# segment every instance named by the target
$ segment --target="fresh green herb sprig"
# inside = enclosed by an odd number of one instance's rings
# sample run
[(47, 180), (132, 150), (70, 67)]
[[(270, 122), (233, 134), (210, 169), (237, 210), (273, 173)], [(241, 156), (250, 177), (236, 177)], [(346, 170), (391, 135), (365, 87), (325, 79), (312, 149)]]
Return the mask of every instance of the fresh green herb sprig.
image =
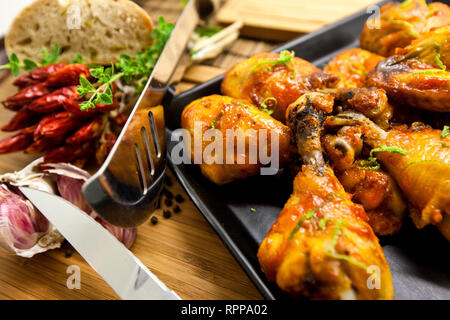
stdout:
[[(319, 213), (321, 209), (329, 203), (330, 203), (333, 198), (337, 195), (341, 193), (339, 192), (331, 192), (323, 202), (317, 207), (313, 209), (308, 210), (307, 213), (302, 216), (292, 231), (288, 239), (292, 240), (295, 235), (301, 227), (305, 221), (311, 219), (315, 222), (317, 222), (318, 218), (316, 217), (316, 213)], [(328, 218), (323, 218), (319, 220), (319, 228), (321, 229), (331, 220)]]
[(165, 21), (164, 17), (159, 17), (158, 22), (158, 28), (153, 29), (151, 36), (154, 40), (153, 44), (143, 52), (138, 53), (133, 57), (126, 54), (122, 54), (119, 61), (116, 66), (117, 69), (124, 73), (123, 77), (127, 84), (133, 84), (138, 93), (142, 91), (149, 77), (169, 38), (174, 28), (174, 25)]
[(365, 270), (367, 270), (368, 267), (364, 264), (349, 256), (348, 255), (336, 253), (335, 248), (336, 245), (339, 238), (339, 236), (343, 234), (344, 228), (342, 220), (338, 220), (334, 228), (334, 231), (331, 245), (330, 246), (326, 253), (329, 256), (337, 259), (344, 260)]
[(443, 129), (440, 135), (441, 140), (442, 139), (445, 139), (447, 136), (449, 132), (450, 128), (448, 125), (444, 125)]
[(376, 170), (380, 169), (381, 166), (377, 159), (372, 153), (385, 151), (387, 152), (400, 154), (405, 155), (407, 154), (407, 151), (395, 146), (390, 146), (382, 145), (381, 147), (372, 149), (369, 156), (368, 160), (361, 161), (362, 166), (358, 166), (359, 169), (368, 170)]
[(280, 52), (280, 57), (276, 60), (266, 60), (259, 63), (255, 66), (250, 69), (250, 72), (253, 72), (261, 67), (269, 65), (269, 66), (273, 67), (277, 65), (288, 65), (289, 62), (291, 62), (293, 57), (295, 57), (295, 52), (293, 51), (284, 50)]
[(236, 101), (232, 101), (232, 102), (245, 108), (249, 108), (250, 106), (241, 102)]
[(39, 67), (55, 63), (58, 61), (61, 50), (61, 46), (55, 45), (48, 53), (46, 49), (42, 50), (41, 55), (42, 57), (40, 63), (38, 63), (30, 59), (26, 58), (21, 61), (15, 53), (11, 54), (9, 57), (9, 63), (4, 65), (0, 65), (0, 69), (10, 69), (12, 74), (16, 77), (22, 69), (27, 72), (29, 72)]
[(89, 96), (89, 99), (80, 105), (81, 110), (93, 109), (99, 103), (109, 105), (113, 103), (112, 88), (112, 83), (123, 77), (127, 84), (132, 84), (138, 93), (142, 92), (148, 79), (172, 32), (174, 27), (173, 23), (167, 23), (163, 17), (158, 18), (158, 27), (153, 30), (151, 36), (154, 40), (153, 44), (144, 51), (136, 54), (132, 57), (126, 54), (122, 54), (118, 63), (107, 68), (100, 66), (95, 67), (90, 70), (92, 76), (100, 86), (94, 86), (86, 77), (80, 77), (80, 84), (77, 89), (79, 96)]
[(274, 101), (275, 106), (276, 108), (277, 103), (277, 99), (273, 97), (269, 97), (265, 99), (264, 99), (260, 106), (260, 109), (270, 115), (273, 114), (274, 110), (273, 109), (269, 109), (266, 103), (268, 101)]
[(83, 101), (80, 105), (80, 110), (85, 111), (89, 109), (94, 109), (97, 104), (111, 105), (113, 101), (112, 83), (124, 76), (123, 72), (115, 74), (114, 71), (114, 66), (112, 65), (111, 67), (106, 69), (102, 66), (96, 68), (91, 70), (91, 76), (97, 78), (99, 86), (96, 87), (92, 84), (89, 81), (86, 77), (82, 76), (80, 78), (80, 84), (77, 89), (77, 93), (78, 93), (80, 97), (90, 94), (88, 101)]
[(439, 69), (428, 69), (430, 70), (416, 71), (411, 74), (416, 75), (428, 75), (441, 74), (445, 72), (445, 70)]

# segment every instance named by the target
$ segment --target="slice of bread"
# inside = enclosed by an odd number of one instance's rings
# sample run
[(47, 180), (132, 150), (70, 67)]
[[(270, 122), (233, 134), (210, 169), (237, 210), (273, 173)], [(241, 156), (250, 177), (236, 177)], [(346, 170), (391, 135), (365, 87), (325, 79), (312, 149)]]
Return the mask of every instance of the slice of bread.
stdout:
[(60, 57), (60, 62), (71, 62), (80, 54), (83, 58), (83, 63), (110, 64), (116, 62), (122, 53), (132, 54), (142, 51), (152, 44), (151, 33), (153, 28), (151, 20), (145, 11), (134, 3), (128, 0), (36, 0), (15, 18), (5, 38), (5, 45), (8, 55), (16, 53), (20, 59), (27, 58), (37, 61), (41, 58), (42, 49), (49, 51), (55, 45), (59, 45), (62, 49)]

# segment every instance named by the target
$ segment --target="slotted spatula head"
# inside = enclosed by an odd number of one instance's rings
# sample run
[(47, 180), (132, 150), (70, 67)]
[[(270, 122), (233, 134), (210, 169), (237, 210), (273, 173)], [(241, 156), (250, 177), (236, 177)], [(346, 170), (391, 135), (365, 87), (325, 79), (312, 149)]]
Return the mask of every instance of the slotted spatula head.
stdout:
[(169, 81), (184, 50), (191, 34), (199, 21), (199, 12), (210, 14), (211, 10), (204, 10), (208, 0), (191, 0), (186, 6), (174, 29), (170, 38), (164, 49), (144, 90), (136, 104), (114, 147), (102, 167), (83, 185), (83, 192), (87, 201), (100, 216), (112, 224), (123, 227), (134, 227), (144, 222), (154, 210), (164, 179), (166, 164), (165, 131), (163, 107), (160, 105), (168, 87)]

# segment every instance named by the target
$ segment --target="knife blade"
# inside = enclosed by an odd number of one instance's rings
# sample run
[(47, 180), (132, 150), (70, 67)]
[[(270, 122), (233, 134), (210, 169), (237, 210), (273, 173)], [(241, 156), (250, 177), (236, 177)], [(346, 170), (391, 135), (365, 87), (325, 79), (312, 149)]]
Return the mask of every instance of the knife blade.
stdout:
[(179, 296), (170, 290), (117, 239), (90, 216), (71, 203), (58, 196), (38, 190), (25, 187), (19, 187), (20, 190), (33, 204), (57, 229), (90, 265), (111, 287), (122, 299), (143, 300), (180, 300)]

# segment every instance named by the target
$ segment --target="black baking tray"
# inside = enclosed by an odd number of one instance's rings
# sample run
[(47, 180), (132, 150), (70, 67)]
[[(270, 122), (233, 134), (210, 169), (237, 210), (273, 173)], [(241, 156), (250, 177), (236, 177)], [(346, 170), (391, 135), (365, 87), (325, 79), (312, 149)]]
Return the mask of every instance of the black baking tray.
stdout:
[[(269, 283), (260, 268), (256, 255), (259, 245), (282, 209), (292, 190), (293, 177), (286, 173), (282, 173), (276, 176), (257, 176), (218, 187), (202, 176), (199, 167), (194, 165), (174, 165), (169, 156), (175, 143), (171, 141), (172, 132), (180, 126), (180, 119), (183, 108), (193, 100), (212, 94), (220, 93), (221, 77), (217, 77), (175, 97), (165, 104), (166, 116), (168, 156), (170, 166), (192, 200), (220, 237), (265, 298), (270, 299), (290, 299), (287, 295), (280, 291), (275, 284)], [(396, 299), (450, 299), (450, 245), (432, 226), (418, 231), (407, 217), (404, 227), (398, 235), (380, 238), (381, 243), (392, 273)], [(287, 43), (276, 50), (294, 50), (297, 56), (312, 62), (316, 66), (321, 67), (341, 50), (359, 46), (358, 39), (364, 23), (370, 15), (365, 10), (336, 23)], [(251, 208), (257, 209), (255, 213)]]

